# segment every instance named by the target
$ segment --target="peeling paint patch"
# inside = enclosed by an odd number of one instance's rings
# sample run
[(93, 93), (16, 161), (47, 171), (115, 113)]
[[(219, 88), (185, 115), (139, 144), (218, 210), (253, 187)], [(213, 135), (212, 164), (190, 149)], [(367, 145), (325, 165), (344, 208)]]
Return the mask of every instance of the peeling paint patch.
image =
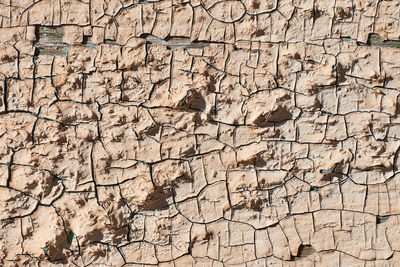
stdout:
[(63, 27), (57, 27), (38, 26), (36, 29), (37, 42), (34, 45), (37, 49), (36, 55), (38, 56), (42, 55), (57, 56), (62, 56), (66, 57), (68, 52), (68, 45), (62, 42), (63, 36)]
[(345, 36), (341, 37), (341, 40), (344, 41), (356, 42), (361, 46), (383, 47), (388, 48), (396, 48), (400, 49), (400, 41), (396, 40), (382, 40), (381, 36), (380, 35), (375, 33), (370, 33), (372, 34), (369, 34), (366, 44), (361, 43), (357, 42), (357, 40), (352, 38), (348, 36)]
[(145, 38), (149, 43), (163, 45), (163, 46), (167, 46), (169, 49), (173, 50), (181, 48), (203, 48), (209, 45), (205, 42), (192, 42), (191, 43), (190, 38), (182, 37), (169, 37), (164, 40), (153, 35), (147, 35)]
[(383, 47), (400, 48), (400, 41), (392, 40), (385, 40), (384, 42), (379, 34), (370, 34), (368, 38), (368, 40), (367, 44), (373, 46)]

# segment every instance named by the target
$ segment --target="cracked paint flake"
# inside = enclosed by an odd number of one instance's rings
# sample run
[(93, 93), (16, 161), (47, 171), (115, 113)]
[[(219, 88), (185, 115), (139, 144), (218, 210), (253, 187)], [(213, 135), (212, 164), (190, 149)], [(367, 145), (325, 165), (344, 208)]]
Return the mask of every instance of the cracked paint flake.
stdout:
[(382, 0), (355, 1), (345, 0), (249, 0), (79, 1), (63, 0), (17, 1), (0, 2), (0, 266), (57, 265), (102, 266), (398, 266), (400, 261), (399, 225), (400, 205), (399, 170), (400, 132), (399, 123), (400, 53), (399, 2)]

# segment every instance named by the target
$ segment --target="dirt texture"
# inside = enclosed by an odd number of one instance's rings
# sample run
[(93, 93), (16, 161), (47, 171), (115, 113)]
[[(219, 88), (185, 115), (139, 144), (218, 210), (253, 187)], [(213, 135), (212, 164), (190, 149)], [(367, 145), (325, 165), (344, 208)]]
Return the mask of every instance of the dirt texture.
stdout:
[(165, 0), (0, 0), (0, 266), (254, 266), (400, 266), (400, 2), (395, 0)]

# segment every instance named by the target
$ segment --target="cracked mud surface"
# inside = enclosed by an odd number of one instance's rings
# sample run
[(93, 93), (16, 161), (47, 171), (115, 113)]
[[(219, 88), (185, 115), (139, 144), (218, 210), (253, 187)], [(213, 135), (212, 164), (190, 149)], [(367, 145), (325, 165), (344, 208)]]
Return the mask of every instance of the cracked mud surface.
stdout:
[(400, 70), (400, 2), (393, 0), (258, 0), (228, 1), (208, 0), (180, 1), (92, 0), (84, 1), (62, 0), (0, 0), (0, 265), (5, 266), (278, 266), (398, 266), (400, 261), (400, 108), (399, 104)]

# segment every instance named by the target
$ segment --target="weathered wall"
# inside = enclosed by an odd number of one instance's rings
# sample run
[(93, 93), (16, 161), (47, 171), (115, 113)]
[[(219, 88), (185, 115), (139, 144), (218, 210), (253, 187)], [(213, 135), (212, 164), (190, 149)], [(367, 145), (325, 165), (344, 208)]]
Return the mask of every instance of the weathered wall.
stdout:
[(73, 266), (119, 266), (123, 265), (200, 266), (399, 266), (400, 162), (398, 158), (400, 143), (399, 89), (400, 83), (400, 6), (399, 1), (357, 0), (256, 0), (230, 1), (206, 0), (183, 1), (89, 0), (85, 1), (65, 0), (7, 0), (0, 3), (0, 266), (45, 266), (49, 263)]

